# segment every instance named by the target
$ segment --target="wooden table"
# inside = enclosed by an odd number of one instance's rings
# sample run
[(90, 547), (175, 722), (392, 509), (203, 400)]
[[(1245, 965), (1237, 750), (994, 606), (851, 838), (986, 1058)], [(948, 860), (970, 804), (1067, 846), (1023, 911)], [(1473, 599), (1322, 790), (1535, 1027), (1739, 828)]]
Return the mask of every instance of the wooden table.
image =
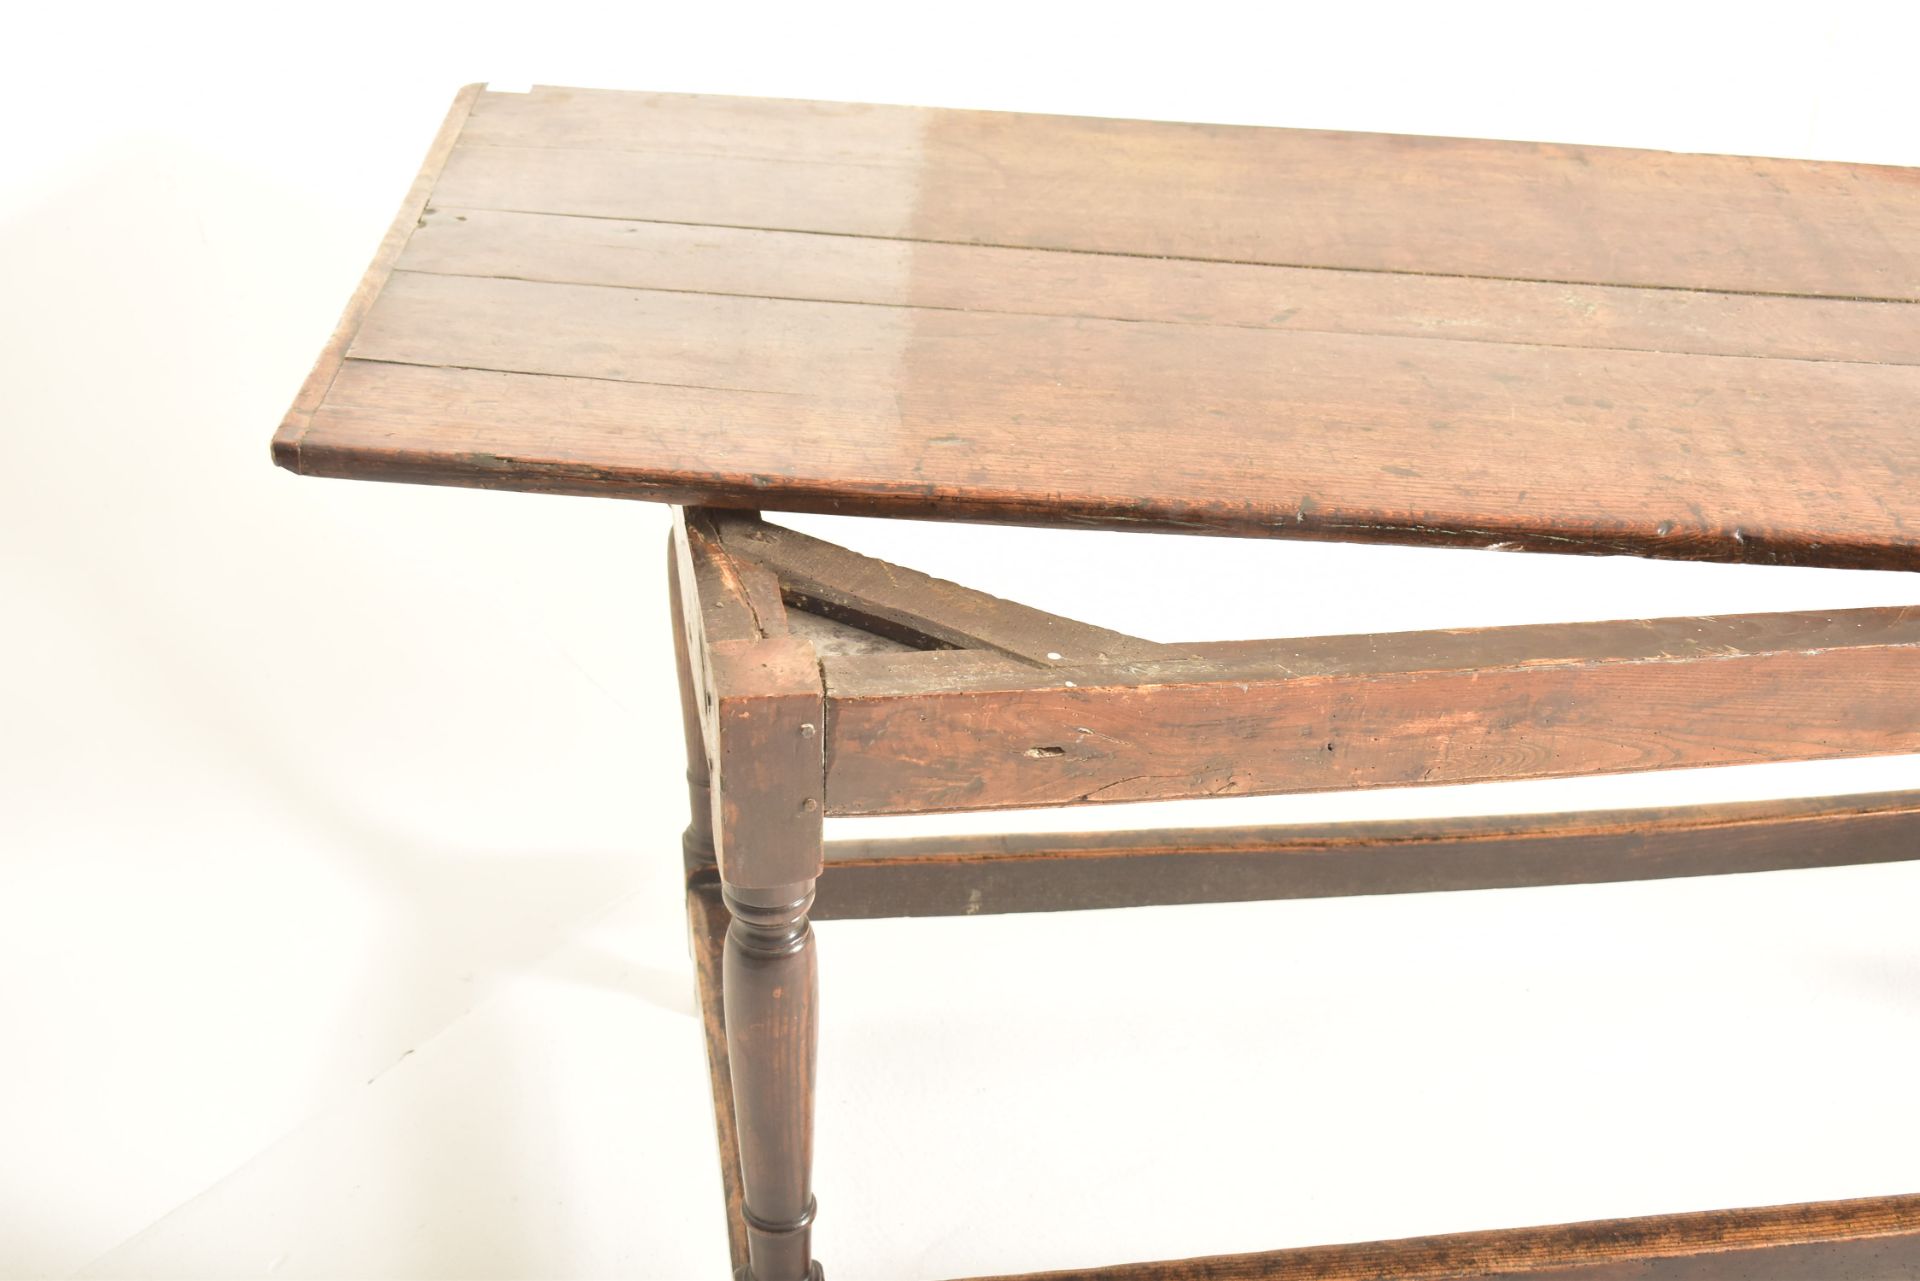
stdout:
[[(677, 506), (670, 565), (693, 808), (684, 848), (735, 1267), (753, 1281), (818, 1277), (809, 1246), (817, 985), (810, 918), (997, 912), (1610, 881), (1920, 857), (1920, 793), (1425, 823), (823, 843), (822, 818), (1512, 779), (1920, 751), (1920, 607), (1179, 645), (1120, 635), (879, 562), (760, 520), (778, 510), (1881, 569), (1920, 569), (1920, 170), (1564, 146), (565, 89), (464, 89), (337, 332), (273, 442), (278, 463), (305, 474), (647, 499)], [(1920, 1278), (1920, 1195), (1139, 1264), (1071, 1275), (1125, 1278)]]

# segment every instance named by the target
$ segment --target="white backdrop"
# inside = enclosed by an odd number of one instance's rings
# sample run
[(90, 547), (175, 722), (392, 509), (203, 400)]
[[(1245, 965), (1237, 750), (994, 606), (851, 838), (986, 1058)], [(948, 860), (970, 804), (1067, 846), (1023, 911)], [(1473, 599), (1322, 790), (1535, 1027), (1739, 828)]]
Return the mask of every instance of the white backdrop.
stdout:
[[(457, 85), (483, 79), (1507, 137), (1920, 164), (1912, 63), (1920, 32), (1913, 5), (1117, 6), (501, 5), (44, 5), (10, 15), (0, 85), (0, 859), (0, 1276), (722, 1277), (718, 1180), (676, 880), (684, 797), (661, 571), (664, 510), (644, 505), (301, 480), (269, 467), (266, 442), (369, 256)], [(893, 1281), (1637, 1213), (1904, 1191), (1919, 1187), (1920, 865), (1637, 886), (820, 927), (824, 1004), (817, 1248), (837, 1281)], [(1912, 579), (1885, 575), (803, 520), (804, 528), (1035, 604), (1164, 640), (1920, 601)], [(1578, 782), (1212, 804), (1180, 821), (1225, 822), (1566, 808), (1920, 786), (1920, 760), (1898, 759)], [(1165, 822), (1168, 807), (1129, 807), (1020, 823)]]

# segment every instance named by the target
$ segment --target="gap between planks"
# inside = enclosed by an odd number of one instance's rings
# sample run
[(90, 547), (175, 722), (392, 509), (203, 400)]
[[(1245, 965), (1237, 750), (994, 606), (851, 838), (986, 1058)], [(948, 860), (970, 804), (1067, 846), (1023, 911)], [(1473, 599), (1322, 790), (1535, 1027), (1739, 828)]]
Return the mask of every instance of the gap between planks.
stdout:
[[(941, 312), (975, 316), (998, 316), (1112, 323), (1167, 325), (1200, 329), (1233, 329), (1275, 333), (1302, 333), (1474, 344), (1507, 347), (1583, 351), (1617, 351), (1689, 359), (1708, 358), (1873, 366), (1920, 365), (1920, 360), (1875, 360), (1825, 356), (1693, 351), (1609, 343), (1544, 342), (1441, 334), (1409, 334), (1387, 329), (1172, 319), (1044, 309), (989, 308), (731, 290), (683, 288), (587, 281), (499, 272), (468, 272), (404, 266), (393, 271), (393, 276), (418, 275), (457, 279), (511, 281), (524, 284), (616, 290), (634, 293), (748, 299), (780, 303), (883, 308), (914, 312)], [(1334, 271), (1539, 284), (1566, 284), (1600, 288), (1652, 288), (1645, 286), (1590, 286), (1578, 282), (1524, 281), (1514, 278), (1451, 276), (1336, 268), (1284, 266), (1288, 270)], [(1842, 299), (1821, 295), (1743, 293), (1668, 287), (1678, 292), (1700, 293), (1717, 292), (1740, 296), (1870, 304), (1893, 303), (1911, 305), (1907, 299)], [(434, 367), (471, 369), (477, 372), (520, 373), (529, 371), (442, 364)], [(698, 386), (703, 385), (602, 378), (598, 381), (633, 382), (639, 385)], [(726, 387), (708, 389), (774, 395), (791, 394)], [(560, 377), (594, 377), (589, 375), (544, 375)], [(377, 363), (414, 363), (388, 360)], [(711, 224), (668, 224), (698, 226)]]
[[(915, 244), (1082, 255), (1096, 257), (1320, 271), (1399, 277), (1484, 281), (1591, 288), (1612, 288), (1764, 298), (1795, 299), (1835, 302), (1916, 305), (1920, 300), (1879, 295), (1828, 293), (1610, 281), (1554, 277), (1409, 270), (1402, 268), (1348, 266), (1242, 258), (1141, 252), (975, 240), (903, 236), (827, 229), (766, 226), (748, 223), (713, 222), (531, 209), (466, 202), (448, 206), (485, 212), (577, 218), (744, 231), (760, 231)], [(462, 143), (462, 150), (490, 145)]]

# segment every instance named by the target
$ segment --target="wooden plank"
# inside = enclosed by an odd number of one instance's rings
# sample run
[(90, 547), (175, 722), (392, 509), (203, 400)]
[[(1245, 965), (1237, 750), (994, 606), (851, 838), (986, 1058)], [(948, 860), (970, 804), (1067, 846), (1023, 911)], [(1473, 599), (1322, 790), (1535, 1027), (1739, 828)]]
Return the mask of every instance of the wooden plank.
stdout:
[[(671, 588), (676, 596), (675, 624), (682, 634), (679, 645), (685, 652), (686, 678), (697, 717), (703, 762), (709, 775), (718, 749), (717, 692), (713, 658), (716, 644), (747, 646), (771, 636), (785, 636), (784, 609), (776, 585), (758, 566), (741, 567), (727, 554), (703, 513), (676, 508), (671, 539)], [(697, 820), (694, 825), (710, 838), (714, 814), (705, 821)], [(713, 799), (710, 776), (695, 791)], [(689, 780), (694, 773), (690, 756)]]
[(1920, 299), (1920, 180), (1908, 169), (1580, 146), (838, 104), (541, 89), (531, 94), (486, 98), (464, 136), (438, 193), (446, 205), (1132, 255), (1446, 275), (1868, 298)]
[(1034, 666), (1073, 665), (1180, 655), (1177, 650), (1025, 606), (883, 561), (748, 516), (715, 512), (712, 518), (729, 551), (739, 559), (757, 563), (777, 577), (787, 598), (808, 610), (875, 632), (925, 646), (989, 650)]
[(688, 677), (696, 707), (706, 777), (693, 796), (706, 796), (710, 809), (704, 833), (730, 885), (757, 887), (813, 877), (819, 862), (822, 695), (821, 676), (813, 649), (804, 639), (789, 634), (777, 582), (761, 566), (736, 560), (725, 548), (707, 511), (675, 510), (673, 585), (680, 595), (678, 617), (684, 630)]
[(717, 879), (710, 875), (689, 884), (687, 894), (690, 947), (694, 962), (697, 994), (709, 1068), (731, 1269), (738, 1273), (746, 1266), (747, 1256), (737, 1120), (734, 1103), (729, 1048), (724, 1028), (722, 951), (731, 916), (722, 902)]
[(1066, 834), (1037, 833), (828, 842), (814, 913), (816, 919), (969, 915), (1582, 884), (1843, 866), (1920, 859), (1920, 791), (1603, 812), (1289, 826)]
[(753, 641), (785, 633), (784, 605), (780, 598), (777, 583), (757, 567), (742, 568), (726, 550), (706, 513), (677, 507), (674, 516), (677, 580), (683, 595), (683, 610), (695, 629), (691, 651), (703, 657), (707, 643), (723, 641)]
[(1179, 660), (1024, 673), (953, 662), (918, 667), (894, 656), (828, 661), (828, 809), (841, 814), (905, 813), (1469, 782), (1920, 751), (1920, 607), (1336, 638), (1300, 646), (1299, 666), (1286, 660), (1287, 642), (1256, 658)]
[[(1920, 618), (1920, 605), (1822, 611), (1637, 619), (1269, 639), (1187, 642), (1182, 655), (1108, 664), (1105, 670), (1064, 673), (1083, 687), (1108, 684), (1141, 685), (1188, 679), (1363, 677), (1504, 668), (1714, 659), (1777, 651), (1788, 645), (1815, 651), (1849, 646), (1906, 643)], [(834, 664), (834, 683), (848, 698), (885, 697), (926, 689), (985, 692), (1048, 688), (1061, 674), (1042, 677), (977, 654), (895, 653)]]
[(1668, 352), (1920, 364), (1920, 325), (1903, 304), (1812, 298), (1303, 268), (890, 240), (861, 237), (439, 207), (424, 216), (398, 267), (422, 273), (965, 311)]
[(666, 572), (676, 676), (682, 720), (690, 819), (682, 839), (683, 862), (688, 871), (715, 865), (712, 819), (711, 767), (707, 743), (706, 689), (710, 688), (704, 660), (704, 643), (689, 623), (688, 592), (684, 589), (680, 567), (684, 528), (677, 525), (667, 540)]
[(369, 265), (349, 299), (330, 338), (271, 442), (274, 458), (282, 466), (299, 471), (299, 445), (314, 413), (324, 401), (352, 340), (385, 285), (408, 240), (423, 215), (426, 205), (473, 107), (485, 88), (484, 84), (468, 84), (457, 93), (447, 115), (430, 146), (419, 171)]
[(803, 510), (1199, 530), (1224, 533), (1874, 568), (1920, 568), (1920, 435), (1908, 427), (1920, 390), (1920, 367), (1689, 356), (1214, 327), (1003, 316), (403, 275), (387, 289), (308, 435), (298, 462), (309, 473)]
[(1913, 1281), (1920, 1276), (1920, 1196), (1907, 1195), (1748, 1209), (1712, 1211), (1268, 1252), (975, 1279), (979, 1281), (1360, 1281), (1468, 1281), (1480, 1278), (1526, 1278), (1530, 1281)]
[(816, 653), (825, 656), (867, 655), (883, 653), (916, 652), (915, 647), (843, 622), (795, 608), (788, 613), (789, 632), (810, 641)]
[(276, 451), (282, 464), (314, 474), (631, 497), (726, 506), (1871, 568), (1920, 568), (1920, 434), (1911, 429), (1919, 381), (1920, 171), (1587, 148), (546, 89), (479, 97), (412, 231), (398, 225), (373, 275), (398, 251), (408, 265), (350, 308), (348, 360), (306, 392)]
[(763, 566), (735, 555), (721, 535), (719, 524), (723, 514), (706, 510), (682, 508), (675, 511), (676, 530), (689, 549), (704, 610), (709, 618), (717, 616), (721, 621), (709, 623), (706, 629), (709, 640), (753, 640), (786, 635), (788, 630), (785, 607), (779, 582)]

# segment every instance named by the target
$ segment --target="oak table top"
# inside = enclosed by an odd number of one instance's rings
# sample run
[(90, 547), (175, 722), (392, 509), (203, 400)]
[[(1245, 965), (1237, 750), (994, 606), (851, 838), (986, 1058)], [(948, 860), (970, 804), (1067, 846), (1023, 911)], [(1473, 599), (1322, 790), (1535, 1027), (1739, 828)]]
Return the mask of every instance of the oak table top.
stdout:
[(280, 464), (304, 473), (755, 508), (1920, 570), (1920, 169), (1488, 141), (554, 88), (504, 93), (463, 89), (394, 226), (273, 445)]

